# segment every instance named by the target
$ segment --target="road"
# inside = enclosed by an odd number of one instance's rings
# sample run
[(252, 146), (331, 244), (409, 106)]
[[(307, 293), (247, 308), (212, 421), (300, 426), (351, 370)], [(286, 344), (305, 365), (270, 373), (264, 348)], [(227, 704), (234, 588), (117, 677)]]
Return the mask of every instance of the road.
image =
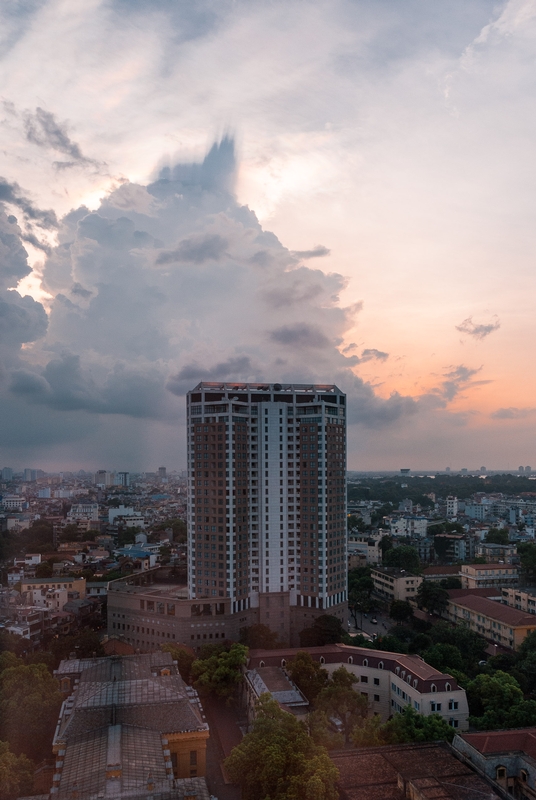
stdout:
[[(394, 623), (387, 614), (379, 611), (367, 614), (367, 617), (356, 612), (356, 618), (359, 626), (356, 628), (353, 623), (353, 618), (349, 612), (347, 619), (351, 621), (352, 625), (347, 631), (351, 634), (360, 633), (362, 631), (371, 635), (375, 633), (379, 635), (384, 634)], [(373, 624), (371, 621), (372, 617), (377, 620), (377, 624)], [(362, 628), (358, 627), (362, 624)]]

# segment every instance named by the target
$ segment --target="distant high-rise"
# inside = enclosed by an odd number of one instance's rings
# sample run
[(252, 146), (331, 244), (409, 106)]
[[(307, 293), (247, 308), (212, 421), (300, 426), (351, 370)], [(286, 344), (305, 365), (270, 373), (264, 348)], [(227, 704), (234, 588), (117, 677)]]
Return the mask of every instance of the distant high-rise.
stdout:
[(117, 472), (116, 475), (115, 483), (120, 486), (129, 487), (130, 485), (130, 472)]
[(189, 592), (191, 598), (229, 598), (232, 614), (244, 614), (244, 625), (260, 622), (269, 626), (284, 639), (292, 640), (297, 630), (312, 624), (312, 617), (326, 612), (344, 618), (347, 596), (346, 517), (346, 396), (334, 385), (201, 383), (188, 394), (188, 536)]
[(519, 466), (518, 470), (520, 474), (524, 474), (525, 470), (524, 466)]
[(37, 478), (37, 474), (36, 470), (27, 468), (25, 468), (23, 474), (23, 480), (26, 482), (35, 482)]
[(3, 482), (4, 481), (9, 482), (13, 480), (13, 469), (6, 467), (2, 469), (1, 477)]
[(158, 470), (158, 478), (163, 479), (165, 479), (167, 476), (167, 472), (166, 467), (159, 467)]

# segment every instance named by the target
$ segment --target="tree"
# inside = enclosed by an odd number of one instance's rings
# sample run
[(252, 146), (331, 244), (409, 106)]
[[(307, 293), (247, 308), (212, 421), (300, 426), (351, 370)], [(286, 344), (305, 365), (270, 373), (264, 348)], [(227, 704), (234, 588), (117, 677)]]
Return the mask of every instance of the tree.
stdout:
[(442, 672), (447, 672), (452, 669), (463, 671), (464, 667), (464, 662), (459, 649), (455, 645), (443, 643), (437, 643), (423, 653), (423, 658), (425, 662)]
[(388, 744), (401, 744), (411, 742), (428, 742), (442, 740), (451, 741), (454, 736), (454, 730), (438, 713), (426, 716), (417, 713), (409, 704), (401, 713), (397, 713), (383, 727), (383, 736)]
[(292, 661), (287, 662), (286, 669), (291, 679), (298, 687), (309, 701), (312, 702), (326, 685), (329, 677), (327, 672), (318, 662), (314, 661), (309, 653), (305, 651), (299, 651)]
[(36, 568), (35, 574), (37, 578), (51, 578), (53, 575), (53, 567), (51, 561), (45, 560), (38, 564)]
[(406, 622), (413, 617), (413, 609), (409, 602), (400, 600), (395, 600), (390, 604), (389, 617), (399, 623)]
[(11, 752), (7, 742), (0, 741), (0, 800), (13, 800), (23, 794), (30, 794), (33, 788), (34, 768), (32, 762), (24, 755), (17, 756)]
[(352, 731), (362, 718), (367, 717), (368, 707), (368, 699), (353, 689), (353, 684), (359, 682), (356, 677), (342, 666), (332, 674), (330, 682), (321, 690), (315, 701), (315, 709), (324, 712), (328, 719), (334, 718), (340, 721), (343, 729), (345, 744), (349, 743)]
[(440, 586), (446, 590), (462, 588), (461, 579), (456, 576), (448, 576), (448, 577), (440, 581)]
[(68, 658), (71, 653), (76, 653), (77, 657), (85, 658), (89, 658), (95, 655), (99, 657), (106, 656), (97, 633), (89, 628), (84, 628), (79, 633), (67, 635), (52, 639), (49, 646), (50, 651), (53, 655), (57, 665), (63, 659)]
[(57, 683), (43, 663), (8, 667), (0, 675), (0, 739), (8, 742), (14, 753), (18, 755), (23, 753), (33, 760), (38, 761), (49, 755), (53, 735), (62, 700)]
[(413, 547), (409, 545), (401, 545), (387, 551), (384, 555), (382, 563), (386, 566), (401, 569), (414, 573), (418, 573), (422, 570), (417, 550)]
[(466, 691), (472, 723), (478, 728), (488, 724), (492, 727), (499, 727), (506, 718), (512, 707), (517, 705), (523, 701), (523, 694), (515, 678), (504, 672), (498, 671), (493, 675), (481, 674), (468, 684)]
[(202, 694), (211, 694), (220, 699), (230, 701), (237, 687), (243, 679), (242, 668), (247, 659), (247, 648), (240, 644), (234, 643), (229, 650), (211, 656), (207, 659), (198, 659), (193, 662), (191, 669), (191, 675), (197, 690)]
[(424, 580), (417, 589), (416, 599), (418, 607), (432, 613), (440, 614), (447, 610), (449, 598), (447, 590), (443, 588), (437, 583)]
[(485, 543), (490, 543), (502, 545), (509, 545), (509, 536), (508, 531), (495, 528), (490, 528), (485, 538)]
[(351, 740), (355, 747), (373, 747), (380, 746), (385, 744), (385, 739), (383, 733), (384, 726), (382, 724), (380, 714), (375, 714), (371, 717), (365, 717), (358, 721), (351, 734)]
[(344, 629), (341, 622), (338, 618), (331, 615), (323, 615), (316, 618), (313, 623), (312, 627), (304, 629), (300, 632), (300, 646), (305, 647), (324, 646), (322, 645), (342, 642), (348, 640), (348, 634)]
[(189, 684), (191, 683), (191, 669), (196, 658), (195, 654), (185, 647), (169, 643), (161, 645), (161, 651), (171, 653), (173, 660), (177, 662), (178, 669), (181, 676), (184, 681)]
[(486, 640), (479, 634), (470, 630), (467, 626), (461, 624), (454, 627), (446, 622), (440, 622), (431, 628), (429, 634), (435, 643), (439, 642), (456, 645), (462, 655), (464, 663), (464, 671), (469, 672), (474, 671), (479, 661), (483, 659), (487, 646)]
[(276, 649), (281, 647), (282, 643), (279, 641), (277, 633), (273, 632), (270, 628), (260, 623), (239, 629), (239, 638), (240, 642), (251, 649)]
[(382, 553), (382, 562), (385, 563), (385, 557), (387, 552), (393, 548), (393, 540), (391, 536), (386, 534), (381, 539), (379, 542), (379, 547)]
[(325, 800), (336, 800), (338, 796), (336, 785), (338, 772), (323, 747), (316, 745), (303, 723), (291, 714), (281, 710), (276, 701), (264, 693), (258, 700), (256, 717), (253, 728), (234, 749), (224, 763), (231, 780), (240, 785), (243, 800)]
[(520, 556), (521, 564), (529, 577), (533, 580), (536, 574), (536, 544), (530, 542), (526, 543), (522, 543), (518, 545), (518, 552)]

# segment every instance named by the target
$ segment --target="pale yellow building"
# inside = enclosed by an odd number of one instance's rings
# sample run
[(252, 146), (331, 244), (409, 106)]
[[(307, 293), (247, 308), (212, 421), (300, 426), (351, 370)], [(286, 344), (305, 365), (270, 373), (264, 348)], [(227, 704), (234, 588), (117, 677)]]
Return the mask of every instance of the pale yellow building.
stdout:
[(37, 589), (54, 590), (67, 590), (69, 593), (75, 591), (79, 593), (80, 599), (85, 599), (86, 593), (86, 578), (77, 578), (62, 576), (57, 578), (23, 578), (21, 581), (21, 593), (32, 592)]
[(418, 588), (422, 582), (423, 577), (406, 571), (385, 567), (372, 567), (371, 574), (374, 584), (374, 590), (377, 594), (390, 601), (396, 600), (409, 601), (415, 600), (416, 595)]
[(505, 605), (500, 602), (485, 597), (473, 595), (450, 598), (447, 611), (448, 619), (455, 624), (463, 624), (493, 642), (516, 651), (528, 633), (536, 629), (536, 617)]
[(516, 586), (519, 580), (519, 572), (517, 567), (510, 564), (490, 563), (484, 564), (462, 564), (460, 575), (463, 589), (471, 589), (497, 587)]

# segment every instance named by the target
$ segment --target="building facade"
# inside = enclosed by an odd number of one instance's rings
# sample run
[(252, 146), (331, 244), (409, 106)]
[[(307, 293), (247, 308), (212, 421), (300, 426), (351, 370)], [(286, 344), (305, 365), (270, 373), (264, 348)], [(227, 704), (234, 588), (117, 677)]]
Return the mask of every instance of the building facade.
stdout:
[(346, 397), (336, 386), (316, 385), (201, 383), (188, 394), (188, 557), (190, 598), (229, 604), (230, 612), (246, 619), (246, 623), (263, 622), (289, 642), (296, 630), (311, 623), (304, 618), (327, 613), (343, 618), (347, 599), (346, 508)]
[(476, 594), (469, 594), (465, 596), (450, 597), (447, 612), (448, 619), (455, 625), (463, 624), (493, 642), (514, 650), (518, 648), (528, 633), (536, 629), (536, 618), (532, 615), (507, 606), (500, 602)]
[(484, 564), (462, 564), (460, 574), (463, 589), (471, 589), (510, 586), (517, 586), (519, 578), (518, 572), (518, 568), (510, 564), (490, 563)]
[(373, 567), (371, 570), (371, 576), (374, 583), (374, 590), (376, 594), (391, 602), (395, 600), (410, 601), (415, 599), (418, 588), (422, 582), (423, 578), (408, 571), (385, 567)]
[[(469, 713), (465, 690), (461, 688), (453, 677), (430, 666), (418, 656), (401, 654), (337, 644), (300, 649), (305, 650), (331, 674), (342, 665), (359, 680), (353, 687), (368, 699), (370, 714), (379, 714), (383, 722), (387, 721), (391, 715), (402, 711), (409, 705), (422, 715), (440, 714), (454, 729), (467, 730)], [(285, 669), (289, 661), (296, 656), (298, 649), (250, 650), (247, 665), (249, 671), (255, 671), (262, 678), (265, 669), (269, 671), (276, 666)]]

